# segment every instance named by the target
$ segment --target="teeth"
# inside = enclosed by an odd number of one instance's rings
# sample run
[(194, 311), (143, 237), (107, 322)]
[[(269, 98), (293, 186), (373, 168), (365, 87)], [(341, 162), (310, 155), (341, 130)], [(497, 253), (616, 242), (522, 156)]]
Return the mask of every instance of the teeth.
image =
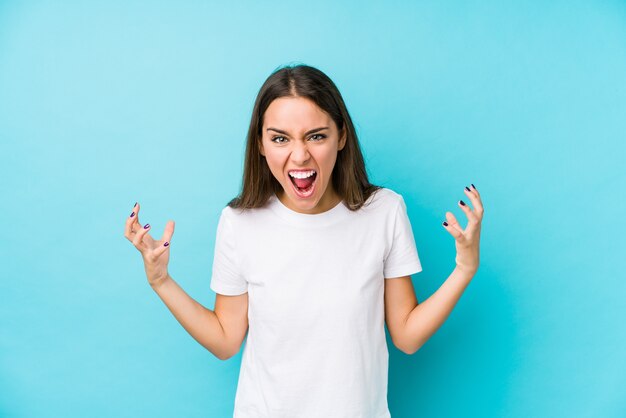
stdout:
[(289, 172), (289, 174), (291, 177), (298, 178), (300, 179), (309, 177), (315, 174), (315, 170), (310, 170), (312, 171), (304, 172)]

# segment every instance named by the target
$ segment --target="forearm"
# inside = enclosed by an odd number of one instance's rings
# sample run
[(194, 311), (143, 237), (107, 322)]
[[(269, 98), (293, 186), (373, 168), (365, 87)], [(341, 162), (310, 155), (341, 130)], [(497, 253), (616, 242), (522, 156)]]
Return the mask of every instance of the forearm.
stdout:
[(153, 289), (166, 305), (178, 321), (194, 339), (218, 358), (224, 360), (229, 357), (228, 346), (224, 331), (218, 317), (215, 312), (203, 306), (192, 298), (168, 275), (164, 281), (152, 286)]
[(434, 334), (445, 321), (458, 301), (476, 272), (468, 272), (456, 267), (447, 279), (436, 292), (423, 302), (418, 305), (408, 314), (404, 329), (403, 339), (405, 351), (409, 354), (413, 354)]

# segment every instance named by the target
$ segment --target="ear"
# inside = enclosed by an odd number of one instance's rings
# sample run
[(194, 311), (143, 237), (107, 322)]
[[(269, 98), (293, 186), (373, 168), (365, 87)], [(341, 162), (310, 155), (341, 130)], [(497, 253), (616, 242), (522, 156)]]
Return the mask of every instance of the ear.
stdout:
[(265, 153), (263, 144), (262, 139), (258, 139), (260, 155), (265, 156)]
[(342, 150), (345, 146), (347, 137), (347, 131), (344, 124), (344, 126), (341, 132), (341, 136), (339, 140), (338, 146), (338, 150)]

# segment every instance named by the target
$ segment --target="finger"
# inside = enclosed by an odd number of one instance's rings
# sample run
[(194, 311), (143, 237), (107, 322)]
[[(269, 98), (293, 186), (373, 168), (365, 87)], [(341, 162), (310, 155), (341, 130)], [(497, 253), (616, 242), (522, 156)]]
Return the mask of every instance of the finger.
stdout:
[(133, 245), (139, 249), (139, 250), (143, 251), (145, 247), (143, 244), (143, 239), (150, 229), (150, 224), (147, 224), (138, 231), (137, 232), (133, 238)]
[(140, 206), (138, 201), (133, 208), (131, 214), (127, 217), (125, 225), (125, 235), (128, 240), (132, 242), (134, 229), (138, 229), (136, 225), (138, 222), (138, 216), (137, 216)]
[(451, 227), (455, 229), (461, 233), (463, 233), (463, 229), (462, 227), (453, 213), (448, 211), (447, 213), (446, 211), (446, 218), (447, 222)]
[(445, 220), (442, 224), (447, 231), (457, 240), (461, 241), (464, 237), (462, 232), (459, 227), (455, 217), (451, 212), (446, 212), (447, 223)]
[(164, 242), (155, 252), (156, 258), (166, 251), (168, 251), (170, 247), (171, 237), (173, 236), (175, 223), (174, 221), (168, 221), (166, 224), (163, 236), (161, 242)]
[(482, 215), (484, 211), (482, 201), (480, 195), (472, 183), (472, 188), (465, 187), (464, 191), (469, 198), (474, 208), (474, 213), (476, 214), (479, 221), (482, 219)]
[(136, 232), (138, 232), (142, 227), (142, 226), (139, 221), (139, 217), (140, 205), (138, 202), (136, 206), (134, 209), (134, 216), (131, 212), (131, 220), (132, 218), (131, 227), (131, 233)]
[(477, 224), (479, 220), (477, 216), (472, 210), (463, 200), (459, 200), (458, 203), (459, 206), (463, 211), (466, 215), (468, 219), (468, 226), (472, 227)]

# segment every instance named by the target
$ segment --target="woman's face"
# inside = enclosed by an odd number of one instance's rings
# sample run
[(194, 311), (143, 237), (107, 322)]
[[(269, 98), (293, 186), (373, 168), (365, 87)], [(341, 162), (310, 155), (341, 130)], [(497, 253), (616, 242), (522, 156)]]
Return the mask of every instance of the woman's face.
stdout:
[[(298, 97), (281, 97), (273, 101), (266, 110), (263, 123), (260, 151), (266, 158), (270, 171), (282, 186), (283, 191), (278, 197), (283, 204), (296, 212), (312, 214), (321, 213), (333, 208), (339, 201), (330, 181), (338, 153), (345, 145), (345, 134), (340, 138), (338, 129), (331, 117), (309, 99)], [(314, 172), (310, 178), (294, 179), (289, 175), (294, 171), (301, 171), (296, 176), (304, 177)], [(304, 188), (299, 189), (297, 183)]]

